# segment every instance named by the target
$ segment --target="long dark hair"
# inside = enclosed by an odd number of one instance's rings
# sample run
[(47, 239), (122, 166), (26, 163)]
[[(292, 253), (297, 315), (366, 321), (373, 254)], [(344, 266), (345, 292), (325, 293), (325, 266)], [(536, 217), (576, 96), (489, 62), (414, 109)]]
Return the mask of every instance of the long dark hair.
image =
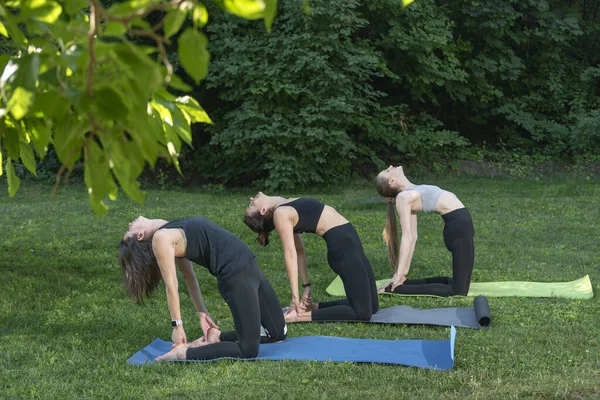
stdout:
[(152, 241), (148, 240), (138, 241), (134, 236), (121, 241), (118, 247), (119, 253), (119, 261), (123, 271), (123, 286), (126, 291), (129, 298), (135, 300), (139, 303), (143, 303), (144, 297), (150, 297), (162, 278), (159, 267), (152, 249)]
[(391, 200), (398, 195), (399, 191), (390, 187), (388, 180), (379, 174), (375, 179), (376, 191), (382, 196), (386, 197), (387, 202), (386, 217), (386, 224), (383, 233), (383, 237), (388, 247), (388, 258), (392, 274), (397, 271), (399, 254), (399, 247), (398, 232), (395, 208)]
[(244, 219), (244, 223), (253, 231), (259, 234), (257, 237), (257, 241), (263, 246), (267, 246), (269, 242), (269, 234), (275, 229), (274, 224), (273, 216), (274, 210), (270, 209), (264, 214), (266, 215), (262, 215), (257, 211), (250, 215), (245, 215)]

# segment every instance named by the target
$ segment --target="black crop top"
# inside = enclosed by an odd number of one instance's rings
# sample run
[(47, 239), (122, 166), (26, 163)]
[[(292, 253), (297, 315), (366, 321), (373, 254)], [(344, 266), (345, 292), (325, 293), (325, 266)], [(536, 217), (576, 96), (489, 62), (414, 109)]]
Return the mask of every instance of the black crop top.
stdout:
[(293, 232), (297, 234), (305, 232), (315, 233), (317, 228), (318, 223), (325, 206), (324, 204), (313, 198), (301, 198), (282, 204), (278, 206), (289, 206), (293, 208), (297, 211), (299, 218), (297, 224), (293, 227)]
[(169, 222), (158, 229), (181, 229), (185, 235), (186, 243), (185, 258), (207, 268), (212, 275), (223, 278), (237, 271), (244, 266), (256, 256), (243, 241), (233, 234), (217, 225), (204, 217), (194, 217), (190, 218)]

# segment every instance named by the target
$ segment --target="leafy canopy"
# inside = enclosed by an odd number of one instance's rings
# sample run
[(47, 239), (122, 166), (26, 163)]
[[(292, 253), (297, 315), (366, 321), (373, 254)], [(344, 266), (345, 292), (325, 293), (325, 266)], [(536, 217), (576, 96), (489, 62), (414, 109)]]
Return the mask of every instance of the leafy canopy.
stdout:
[[(140, 203), (145, 199), (137, 179), (147, 164), (153, 168), (158, 158), (166, 158), (179, 170), (178, 157), (183, 143), (192, 145), (191, 123), (213, 123), (199, 103), (188, 95), (175, 96), (173, 92), (184, 94), (193, 90), (174, 70), (165, 49), (176, 37), (177, 51), (183, 71), (197, 84), (207, 76), (210, 55), (207, 49), (208, 39), (202, 31), (208, 20), (207, 7), (197, 0), (129, 0), (106, 6), (99, 0), (0, 0), (0, 40), (9, 53), (0, 55), (0, 175), (7, 173), (8, 190), (11, 197), (17, 192), (20, 182), (15, 173), (14, 163), (20, 163), (36, 175), (36, 153), (40, 160), (45, 157), (49, 144), (53, 145), (62, 166), (57, 175), (57, 186), (65, 170), (71, 170), (80, 159), (83, 163), (85, 181), (91, 206), (99, 216), (108, 209), (104, 198), (116, 199), (119, 184), (129, 197)], [(263, 19), (269, 31), (276, 12), (277, 0), (221, 0), (216, 3), (225, 11), (247, 19)], [(148, 23), (150, 13), (159, 13), (161, 18), (157, 24)], [(5, 165), (1, 159), (6, 154)]]

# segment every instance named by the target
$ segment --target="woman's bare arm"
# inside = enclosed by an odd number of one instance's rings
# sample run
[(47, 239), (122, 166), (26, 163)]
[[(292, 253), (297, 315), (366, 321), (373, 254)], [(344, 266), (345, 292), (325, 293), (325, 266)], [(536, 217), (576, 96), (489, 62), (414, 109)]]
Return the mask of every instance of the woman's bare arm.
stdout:
[(196, 277), (191, 261), (184, 258), (176, 258), (175, 262), (184, 277), (190, 296), (195, 307), (198, 312), (208, 313), (205, 303), (204, 303), (200, 288), (199, 283)]
[(291, 211), (286, 210), (286, 206), (275, 210), (274, 217), (274, 222), (275, 228), (280, 238), (282, 244), (284, 256), (284, 261), (289, 281), (292, 294), (292, 302), (299, 304), (298, 275), (298, 255), (296, 249), (293, 230), (293, 223)]
[(399, 256), (397, 272), (398, 276), (404, 276), (409, 270), (413, 252), (416, 242), (416, 236), (413, 240), (413, 233), (416, 232), (416, 224), (413, 232), (412, 225), (412, 208), (415, 198), (408, 192), (402, 192), (397, 196), (396, 207), (399, 215), (402, 235), (400, 243)]
[(410, 219), (411, 227), (410, 225), (411, 233), (411, 246), (408, 259), (408, 263), (405, 270), (403, 276), (407, 276), (410, 269), (415, 248), (418, 237), (417, 228), (417, 216), (416, 214), (412, 214)]
[(294, 234), (294, 243), (296, 251), (297, 257), (298, 269), (301, 280), (303, 284), (307, 284), (310, 282), (309, 279), (307, 267), (307, 258), (305, 248), (301, 239), (301, 235), (297, 234)]
[[(179, 239), (180, 233), (173, 230), (160, 230), (154, 234), (152, 241), (152, 248), (156, 258), (166, 289), (167, 301), (170, 314), (172, 320), (181, 320), (180, 302), (178, 291), (178, 284), (175, 260), (175, 245)], [(175, 344), (186, 342), (185, 332), (182, 325), (178, 325), (173, 331), (172, 338)]]

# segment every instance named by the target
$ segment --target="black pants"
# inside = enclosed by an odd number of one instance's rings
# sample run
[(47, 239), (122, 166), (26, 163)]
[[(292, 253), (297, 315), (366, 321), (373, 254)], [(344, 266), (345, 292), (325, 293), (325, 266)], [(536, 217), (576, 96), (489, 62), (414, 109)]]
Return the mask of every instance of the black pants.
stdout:
[(333, 321), (356, 320), (368, 321), (374, 313), (378, 312), (378, 297), (374, 274), (370, 263), (365, 254), (357, 232), (350, 223), (348, 223), (328, 230), (323, 236), (327, 244), (328, 254), (328, 262), (333, 271), (339, 275), (344, 285), (347, 298), (335, 301), (319, 303), (319, 309), (312, 311), (312, 320), (317, 321)]
[[(471, 216), (466, 208), (462, 208), (453, 211), (442, 216), (445, 222), (443, 234), (445, 244), (447, 248), (452, 254), (452, 265), (453, 277), (436, 277), (421, 279), (411, 279), (406, 281), (395, 289), (393, 293), (402, 294), (426, 294), (444, 297), (458, 295), (466, 296), (469, 290), (470, 282), (474, 264), (474, 242), (473, 244), (474, 230)], [(390, 292), (391, 285), (386, 288), (386, 292)]]
[[(235, 331), (223, 332), (220, 337), (221, 342), (194, 348), (187, 348), (186, 359), (212, 359), (224, 357), (243, 358), (253, 358), (258, 355), (260, 343), (277, 342), (286, 338), (287, 332), (281, 306), (274, 290), (260, 269), (254, 258), (243, 269), (232, 276), (218, 280), (218, 290), (231, 310), (234, 322)], [(261, 335), (261, 326), (263, 327), (266, 335)]]

